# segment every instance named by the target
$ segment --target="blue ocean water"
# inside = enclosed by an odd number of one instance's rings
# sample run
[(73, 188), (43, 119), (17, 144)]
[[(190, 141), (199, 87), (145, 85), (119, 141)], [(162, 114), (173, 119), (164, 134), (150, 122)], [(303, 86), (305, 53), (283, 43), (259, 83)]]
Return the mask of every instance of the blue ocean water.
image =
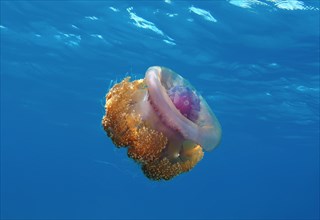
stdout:
[[(133, 219), (296, 219), (319, 219), (319, 1), (272, 0), (166, 1), (1, 1), (1, 219), (106, 219), (110, 218)], [(192, 170), (169, 181), (152, 182), (142, 174), (140, 167), (127, 157), (125, 149), (117, 149), (102, 129), (101, 120), (104, 113), (105, 95), (112, 84), (129, 75), (135, 78), (143, 78), (147, 67), (157, 65), (169, 67), (189, 80), (207, 101), (217, 116), (222, 126), (223, 136), (220, 146), (212, 152), (207, 152), (201, 162)]]

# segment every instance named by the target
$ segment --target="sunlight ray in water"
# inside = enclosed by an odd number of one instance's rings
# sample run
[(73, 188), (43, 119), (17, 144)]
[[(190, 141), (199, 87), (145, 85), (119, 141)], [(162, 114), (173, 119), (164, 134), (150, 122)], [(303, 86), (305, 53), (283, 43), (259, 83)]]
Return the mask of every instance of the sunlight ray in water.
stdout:
[[(319, 10), (319, 8), (314, 6), (308, 5), (306, 5), (303, 1), (299, 0), (228, 0), (230, 4), (243, 8), (251, 8), (254, 6), (262, 6), (273, 7), (284, 10)], [(308, 1), (305, 2), (308, 4)]]
[(212, 16), (210, 12), (200, 8), (197, 8), (193, 6), (192, 6), (190, 7), (189, 8), (190, 12), (192, 12), (203, 17), (206, 20), (213, 22), (217, 22), (217, 19), (216, 19)]

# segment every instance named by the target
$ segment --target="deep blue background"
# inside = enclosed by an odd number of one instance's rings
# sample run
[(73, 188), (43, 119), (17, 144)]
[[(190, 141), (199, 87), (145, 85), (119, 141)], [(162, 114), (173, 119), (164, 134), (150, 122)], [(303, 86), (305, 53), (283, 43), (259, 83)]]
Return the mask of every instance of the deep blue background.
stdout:
[[(1, 1), (1, 218), (42, 218), (210, 218), (272, 218), (319, 219), (319, 1), (259, 1), (250, 5), (250, 1), (222, 1), (116, 1), (65, 2), (59, 1)], [(204, 96), (222, 124), (223, 138), (221, 145), (215, 151), (206, 153), (203, 160), (190, 172), (179, 176), (170, 181), (153, 182), (144, 177), (138, 165), (128, 159), (124, 149), (116, 149), (101, 127), (101, 120), (104, 113), (104, 97), (112, 80), (120, 80), (127, 74), (137, 78), (142, 78), (146, 69), (153, 65), (161, 65), (171, 68), (189, 80)]]

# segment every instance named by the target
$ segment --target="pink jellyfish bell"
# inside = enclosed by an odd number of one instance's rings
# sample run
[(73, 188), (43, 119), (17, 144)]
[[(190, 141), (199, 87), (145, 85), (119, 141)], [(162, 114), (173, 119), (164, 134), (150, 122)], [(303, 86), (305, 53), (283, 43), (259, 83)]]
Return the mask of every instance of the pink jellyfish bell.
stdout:
[(203, 151), (209, 151), (213, 149), (220, 143), (221, 137), (221, 127), (217, 119), (204, 99), (197, 92), (190, 83), (178, 74), (165, 67), (153, 66), (148, 69), (144, 79), (133, 81), (131, 83), (129, 78), (124, 79), (121, 83), (114, 85), (107, 94), (105, 107), (106, 113), (102, 121), (103, 127), (116, 146), (121, 147), (128, 147), (128, 156), (141, 164), (143, 171), (148, 178), (155, 180), (163, 179), (168, 180), (181, 173), (186, 172), (193, 168), (203, 157)]

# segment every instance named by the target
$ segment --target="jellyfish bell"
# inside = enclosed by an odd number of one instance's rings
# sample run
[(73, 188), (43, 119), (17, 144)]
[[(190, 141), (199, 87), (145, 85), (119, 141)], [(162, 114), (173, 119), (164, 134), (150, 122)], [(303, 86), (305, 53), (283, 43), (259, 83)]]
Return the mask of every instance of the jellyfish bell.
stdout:
[[(170, 127), (181, 132), (181, 133), (185, 139), (194, 141), (194, 142), (199, 144), (204, 150), (209, 151), (215, 148), (220, 143), (221, 137), (221, 127), (217, 119), (205, 100), (203, 98), (188, 81), (178, 74), (167, 68), (155, 66), (148, 69), (146, 73), (146, 82), (148, 89), (151, 102), (162, 116), (165, 123)], [(174, 104), (179, 103), (179, 98), (183, 101), (187, 100), (190, 107), (188, 109), (192, 114), (191, 118), (184, 116), (179, 107)], [(172, 96), (172, 91), (176, 90), (182, 90), (187, 91), (186, 98), (176, 93)], [(172, 100), (173, 96), (177, 97), (176, 102)], [(183, 106), (181, 110), (185, 110)]]
[(106, 113), (102, 121), (103, 127), (116, 146), (121, 147), (128, 147), (128, 156), (141, 164), (143, 172), (151, 179), (158, 180), (163, 179), (168, 180), (179, 174), (190, 170), (203, 158), (203, 150), (208, 151), (212, 150), (219, 144), (221, 137), (221, 128), (217, 119), (202, 96), (198, 93), (191, 84), (180, 75), (165, 67), (153, 66), (146, 71), (145, 79), (137, 80), (130, 82), (128, 78), (111, 88), (106, 97)]

